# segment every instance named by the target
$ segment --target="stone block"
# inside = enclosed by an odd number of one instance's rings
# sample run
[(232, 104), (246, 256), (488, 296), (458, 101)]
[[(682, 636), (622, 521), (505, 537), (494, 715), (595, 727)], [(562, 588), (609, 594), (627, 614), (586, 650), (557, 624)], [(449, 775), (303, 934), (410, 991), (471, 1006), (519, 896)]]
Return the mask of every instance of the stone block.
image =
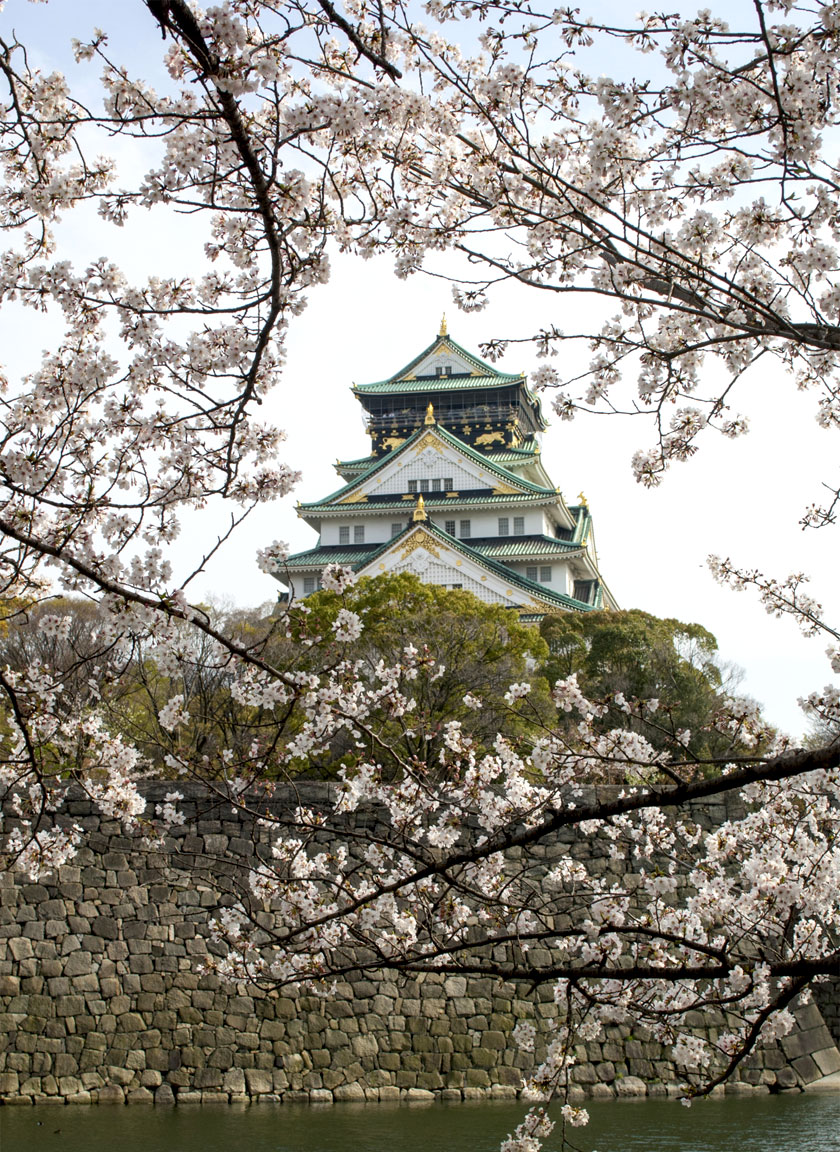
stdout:
[(840, 1051), (834, 1046), (812, 1053), (812, 1057), (821, 1074), (827, 1076), (840, 1071)]
[(821, 1073), (813, 1058), (809, 1055), (805, 1055), (791, 1061), (791, 1066), (795, 1071), (800, 1081), (807, 1084), (821, 1077)]
[(221, 1088), (223, 1081), (221, 1069), (206, 1067), (196, 1071), (194, 1082), (196, 1087), (202, 1089)]
[(33, 956), (33, 950), (31, 942), (27, 937), (19, 937), (8, 940), (8, 948), (11, 953), (14, 960), (19, 962)]
[(800, 1006), (795, 1009), (793, 1014), (796, 1020), (797, 1025), (800, 1030), (808, 1030), (821, 1027), (825, 1022), (822, 1014), (817, 1004), (813, 1002), (806, 1005)]
[(824, 1024), (816, 1028), (805, 1031), (793, 1032), (781, 1038), (781, 1045), (788, 1059), (792, 1061), (796, 1058), (833, 1046), (833, 1039)]
[(375, 1037), (369, 1034), (354, 1036), (351, 1041), (351, 1048), (354, 1054), (358, 1057), (375, 1057), (379, 1051), (379, 1045)]
[(241, 1095), (245, 1093), (246, 1089), (246, 1082), (245, 1075), (242, 1069), (238, 1068), (231, 1068), (224, 1075), (222, 1085), (224, 1090), (232, 1094)]
[(123, 1088), (117, 1084), (106, 1084), (97, 1090), (97, 1102), (101, 1104), (125, 1104), (125, 1093)]
[(337, 1101), (362, 1101), (366, 1098), (363, 1086), (357, 1082), (341, 1084), (335, 1087), (330, 1095)]
[(249, 1068), (244, 1072), (249, 1094), (254, 1095), (271, 1092), (273, 1087), (271, 1074), (266, 1071), (257, 1069)]
[(155, 1097), (154, 1093), (148, 1088), (141, 1086), (128, 1091), (126, 1095), (126, 1102), (129, 1104), (150, 1104), (154, 1103)]
[(607, 1083), (596, 1083), (592, 1085), (590, 1093), (593, 1099), (606, 1098), (613, 1098), (615, 1094), (613, 1086)]

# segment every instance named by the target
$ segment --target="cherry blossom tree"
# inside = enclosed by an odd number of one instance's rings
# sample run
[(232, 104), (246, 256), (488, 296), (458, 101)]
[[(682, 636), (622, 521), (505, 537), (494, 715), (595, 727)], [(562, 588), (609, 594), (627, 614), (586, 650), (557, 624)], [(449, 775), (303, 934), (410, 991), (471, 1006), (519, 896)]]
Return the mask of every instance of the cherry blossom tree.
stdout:
[[(257, 503), (287, 492), (295, 477), (277, 460), (281, 434), (254, 414), (281, 376), (284, 333), (312, 286), (328, 277), (328, 244), (363, 253), (391, 251), (403, 276), (427, 266), (452, 278), (462, 307), (479, 308), (500, 278), (553, 294), (584, 293), (619, 302), (619, 315), (589, 331), (593, 362), (583, 381), (565, 381), (549, 361), (537, 375), (563, 417), (587, 407), (649, 412), (657, 442), (635, 462), (641, 480), (657, 484), (668, 462), (692, 455), (701, 430), (740, 434), (747, 420), (729, 409), (741, 377), (765, 356), (777, 356), (817, 398), (820, 421), (837, 424), (837, 170), (833, 156), (840, 4), (755, 0), (736, 30), (710, 14), (645, 17), (621, 27), (521, 0), (429, 3), (233, 0), (204, 10), (180, 0), (145, 0), (168, 72), (159, 92), (111, 56), (106, 30), (75, 44), (76, 58), (101, 73), (101, 103), (82, 102), (62, 76), (37, 73), (13, 33), (2, 39), (0, 303), (33, 310), (60, 329), (35, 372), (3, 381), (0, 450), (0, 567), (3, 609), (10, 618), (61, 589), (88, 597), (97, 611), (88, 641), (89, 697), (75, 712), (61, 707), (62, 680), (45, 660), (2, 670), (4, 858), (34, 876), (71, 857), (82, 832), (57, 816), (68, 781), (139, 831), (179, 820), (177, 787), (156, 813), (145, 812), (142, 755), (109, 728), (98, 705), (133, 645), (142, 644), (163, 676), (175, 681), (200, 644), (238, 704), (276, 715), (272, 775), (343, 738), (365, 749), (327, 811), (304, 806), (269, 829), (272, 853), (250, 872), (238, 906), (221, 911), (216, 929), (229, 945), (218, 971), (276, 986), (367, 968), (477, 972), (551, 985), (564, 1012), (532, 1081), (537, 1091), (563, 1090), (575, 1041), (622, 1015), (648, 1021), (696, 1076), (685, 1091), (707, 1090), (730, 1074), (755, 1043), (791, 1027), (790, 1004), (816, 980), (839, 975), (838, 748), (794, 750), (772, 736), (747, 702), (732, 702), (710, 724), (732, 751), (705, 761), (683, 731), (656, 748), (644, 735), (657, 701), (611, 699), (629, 724), (603, 731), (604, 701), (586, 699), (573, 677), (555, 685), (555, 707), (578, 721), (554, 730), (529, 709), (528, 684), (511, 684), (505, 704), (532, 735), (514, 746), (503, 731), (482, 755), (454, 720), (435, 770), (402, 752), (416, 737), (415, 692), (441, 670), (411, 645), (369, 669), (348, 653), (364, 624), (350, 606), (340, 609), (328, 636), (304, 636), (338, 652), (323, 673), (273, 665), (266, 638), (229, 635), (189, 599), (190, 582), (222, 540), (213, 538), (185, 573), (172, 571), (167, 552), (187, 513), (218, 503), (230, 509), (228, 535)], [(164, 213), (206, 220), (204, 261), (175, 277), (132, 278), (105, 257), (77, 266), (61, 251), (64, 219), (95, 209), (108, 225), (147, 232)], [(205, 778), (244, 807), (264, 749), (223, 749), (211, 767), (172, 746), (170, 773)], [(604, 879), (568, 853), (536, 872), (534, 850), (571, 829), (631, 863), (640, 887)], [(831, 631), (796, 579), (783, 585), (720, 562), (722, 578), (758, 588), (771, 612), (791, 612), (808, 628)], [(726, 1007), (728, 1022), (713, 1051), (685, 1027), (688, 1012)], [(130, 183), (106, 155), (113, 140), (144, 158), (141, 177)], [(551, 1122), (536, 1112), (507, 1147), (534, 1150)], [(180, 693), (159, 707), (159, 727), (174, 734), (188, 719)], [(620, 46), (615, 80), (586, 62), (598, 45)], [(728, 819), (705, 827), (695, 805), (713, 798), (732, 799)], [(274, 622), (276, 634), (301, 639), (305, 604)], [(43, 631), (61, 637), (69, 630), (60, 613), (38, 612)], [(534, 335), (546, 358), (564, 345), (552, 326)], [(336, 569), (326, 583), (340, 597), (352, 578)], [(837, 494), (806, 522), (830, 524)], [(283, 559), (279, 544), (260, 557), (269, 570)], [(535, 945), (549, 946), (549, 964), (529, 962)], [(445, 250), (464, 257), (464, 266), (435, 263)], [(838, 701), (825, 693), (811, 704), (828, 714)], [(694, 895), (678, 899), (680, 874), (688, 875)], [(564, 1123), (584, 1119), (567, 1105)]]
[[(733, 409), (741, 379), (769, 357), (779, 358), (797, 387), (814, 392), (820, 424), (831, 428), (837, 421), (838, 287), (837, 168), (831, 141), (836, 124), (838, 6), (806, 0), (750, 0), (718, 15), (709, 10), (640, 16), (623, 24), (604, 23), (592, 8), (482, 2), (468, 6), (481, 51), (468, 54), (461, 24), (468, 11), (455, 0), (438, 0), (426, 9), (462, 46), (446, 43), (438, 32), (420, 32), (405, 9), (395, 15), (431, 92), (442, 93), (436, 117), (408, 135), (399, 127), (383, 150), (389, 164), (374, 187), (374, 218), (384, 223), (365, 242), (399, 249), (398, 273), (411, 274), (441, 247), (453, 247), (468, 260), (468, 272), (453, 272), (455, 299), (466, 309), (483, 308), (495, 284), (508, 279), (550, 295), (616, 300), (619, 311), (571, 334), (550, 323), (530, 337), (547, 360), (536, 379), (555, 391), (554, 408), (563, 419), (587, 409), (647, 413), (656, 428), (656, 444), (634, 458), (635, 475), (645, 484), (656, 485), (670, 462), (691, 456), (700, 433), (711, 427), (732, 438), (746, 431), (748, 418)], [(572, 340), (588, 342), (591, 362), (583, 377), (566, 378), (563, 367)], [(806, 525), (833, 522), (837, 492), (825, 504), (807, 509)], [(509, 342), (499, 338), (485, 346), (490, 355), (503, 353)], [(360, 181), (365, 158), (360, 156), (354, 178)]]

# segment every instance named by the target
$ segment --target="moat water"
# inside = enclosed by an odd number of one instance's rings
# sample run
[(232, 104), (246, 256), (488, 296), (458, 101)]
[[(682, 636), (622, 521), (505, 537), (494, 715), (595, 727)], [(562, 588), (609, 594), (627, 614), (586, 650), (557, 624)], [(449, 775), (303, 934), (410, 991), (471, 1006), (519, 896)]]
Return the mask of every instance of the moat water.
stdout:
[[(399, 1105), (259, 1105), (248, 1108), (192, 1105), (166, 1109), (143, 1106), (0, 1107), (0, 1151), (5, 1152), (244, 1152), (494, 1152), (522, 1118), (525, 1107), (507, 1103), (471, 1103), (457, 1104)], [(573, 1131), (574, 1144), (583, 1152), (838, 1152), (840, 1148), (840, 1096), (836, 1095), (790, 1095), (716, 1099), (694, 1103), (690, 1110), (671, 1100), (588, 1101), (591, 1120), (589, 1127)], [(560, 1138), (547, 1140), (547, 1152), (560, 1147)]]

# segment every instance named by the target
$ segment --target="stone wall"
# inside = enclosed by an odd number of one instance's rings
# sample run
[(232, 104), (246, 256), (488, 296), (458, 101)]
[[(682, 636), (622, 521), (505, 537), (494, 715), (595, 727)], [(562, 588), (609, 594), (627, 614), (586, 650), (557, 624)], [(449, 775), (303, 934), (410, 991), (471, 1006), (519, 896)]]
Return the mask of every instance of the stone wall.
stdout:
[[(217, 946), (208, 938), (208, 913), (223, 901), (234, 871), (212, 859), (248, 860), (259, 832), (197, 787), (187, 795), (188, 822), (165, 843), (148, 851), (81, 799), (68, 799), (67, 814), (86, 828), (86, 847), (49, 882), (33, 884), (10, 874), (0, 877), (0, 1099), (4, 1103), (157, 1101), (362, 1100), (425, 1098), (515, 1097), (530, 1061), (509, 1039), (518, 1018), (551, 1020), (558, 1014), (548, 987), (531, 996), (525, 989), (491, 980), (434, 974), (415, 978), (358, 979), (340, 984), (329, 997), (262, 995), (249, 988), (224, 986), (202, 971), (202, 959)], [(601, 1042), (578, 1045), (573, 1094), (601, 1096), (676, 1093), (678, 1076), (667, 1052), (643, 1030), (613, 1026)], [(840, 1069), (840, 1056), (816, 1004), (798, 1010), (799, 1030), (752, 1059), (733, 1091), (793, 1088)], [(571, 842), (571, 835), (553, 848), (591, 857), (597, 845)], [(697, 1030), (712, 1035), (722, 1021), (697, 1016)], [(312, 784), (308, 802), (326, 802), (329, 786)], [(603, 853), (603, 870), (624, 868)], [(150, 790), (152, 804), (167, 789)], [(835, 1000), (824, 998), (836, 1021)], [(725, 813), (709, 810), (708, 819), (721, 819)]]

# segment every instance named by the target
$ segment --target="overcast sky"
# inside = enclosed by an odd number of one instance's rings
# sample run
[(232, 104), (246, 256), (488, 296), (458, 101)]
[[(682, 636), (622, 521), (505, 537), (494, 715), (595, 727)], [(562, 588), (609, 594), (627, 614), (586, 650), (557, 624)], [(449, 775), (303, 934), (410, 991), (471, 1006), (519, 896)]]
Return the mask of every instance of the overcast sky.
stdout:
[[(814, 595), (825, 605), (828, 620), (840, 620), (836, 574), (838, 528), (803, 533), (797, 524), (806, 505), (820, 498), (820, 483), (840, 481), (837, 435), (817, 427), (813, 404), (769, 365), (753, 374), (736, 407), (750, 416), (751, 435), (735, 442), (712, 438), (690, 462), (675, 467), (658, 490), (645, 490), (633, 481), (629, 463), (635, 449), (649, 445), (653, 430), (641, 420), (583, 416), (570, 424), (552, 420), (543, 445), (543, 460), (552, 479), (571, 503), (583, 491), (593, 512), (601, 572), (621, 605), (701, 623), (718, 636), (722, 657), (745, 668), (742, 689), (761, 701), (770, 719), (794, 735), (804, 728), (795, 698), (831, 680), (822, 639), (803, 639), (791, 619), (771, 620), (750, 593), (737, 594), (717, 587), (705, 566), (710, 551), (782, 578), (794, 570), (812, 574)], [(568, 297), (555, 299), (520, 288), (501, 289), (484, 312), (466, 316), (455, 311), (446, 283), (418, 276), (403, 282), (393, 276), (389, 262), (336, 258), (330, 284), (312, 291), (308, 310), (292, 323), (284, 383), (266, 407), (266, 416), (288, 430), (285, 459), (303, 474), (295, 495), (262, 509), (193, 587), (192, 597), (212, 595), (252, 605), (274, 599), (279, 586), (255, 567), (255, 549), (275, 539), (286, 540), (294, 551), (314, 545), (316, 536), (296, 515), (294, 502), (318, 499), (341, 483), (332, 467), (337, 457), (352, 458), (368, 452), (360, 408), (349, 391), (353, 383), (376, 380), (392, 374), (433, 340), (446, 311), (452, 338), (473, 352), (487, 338), (524, 336), (549, 323), (574, 333), (577, 317)], [(203, 238), (189, 222), (103, 235), (89, 217), (69, 221), (62, 238), (75, 259), (86, 260), (105, 254), (137, 267), (151, 255), (155, 272), (186, 271)], [(113, 0), (74, 4), (59, 0), (44, 6), (9, 0), (0, 18), (5, 34), (13, 24), (32, 43), (43, 66), (59, 66), (73, 11), (85, 14), (79, 35), (114, 11)], [(13, 317), (18, 342), (0, 354), (11, 371), (33, 366), (31, 357), (50, 340), (45, 322)], [(127, 15), (122, 37), (136, 61), (140, 34), (159, 54), (160, 40), (143, 19), (139, 0), (119, 0)], [(174, 555), (187, 561), (205, 536), (219, 530), (210, 510), (188, 526)], [(505, 371), (532, 371), (540, 364), (532, 350), (520, 345), (498, 365)]]

